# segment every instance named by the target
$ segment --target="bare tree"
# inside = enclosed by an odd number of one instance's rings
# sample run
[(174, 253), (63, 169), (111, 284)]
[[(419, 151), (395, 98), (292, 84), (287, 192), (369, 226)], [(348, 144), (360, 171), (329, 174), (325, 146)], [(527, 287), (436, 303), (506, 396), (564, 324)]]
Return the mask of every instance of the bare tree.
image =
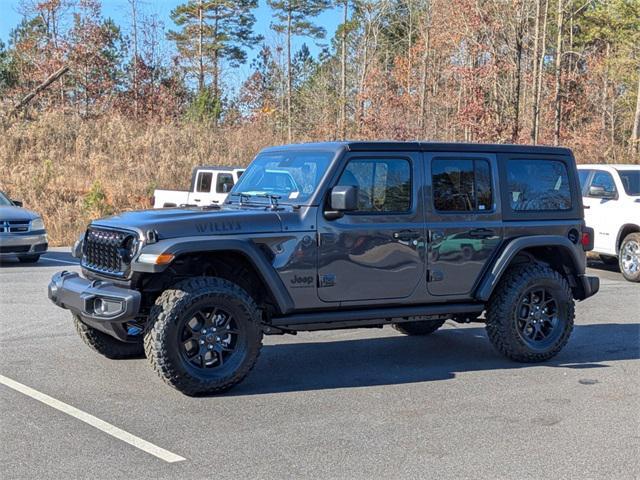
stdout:
[(631, 152), (637, 156), (640, 152), (640, 69), (638, 72), (638, 86), (635, 112), (633, 128), (631, 138)]
[(563, 38), (564, 16), (564, 0), (558, 0), (557, 17), (557, 31), (556, 46), (555, 69), (555, 111), (554, 134), (554, 145), (559, 145), (560, 143), (561, 120), (562, 108), (562, 85), (561, 81), (562, 71), (562, 56)]

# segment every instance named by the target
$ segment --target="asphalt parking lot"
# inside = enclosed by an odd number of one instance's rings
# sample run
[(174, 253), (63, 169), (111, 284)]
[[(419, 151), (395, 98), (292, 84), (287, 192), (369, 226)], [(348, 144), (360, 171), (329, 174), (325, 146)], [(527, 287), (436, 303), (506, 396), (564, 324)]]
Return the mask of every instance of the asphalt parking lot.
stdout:
[(59, 269), (78, 270), (74, 259), (62, 251), (50, 252), (36, 265), (27, 266), (10, 261), (0, 267), (0, 375), (52, 398), (185, 459), (171, 463), (0, 382), (0, 478), (38, 478), (498, 478), (502, 479), (547, 478), (640, 478), (640, 286), (624, 281), (620, 274), (594, 261), (590, 273), (601, 277), (601, 293), (577, 306), (576, 328), (568, 346), (551, 363), (521, 366), (504, 359), (492, 349), (481, 326), (446, 325), (442, 330), (427, 338), (404, 337), (391, 328), (335, 331), (267, 338), (256, 368), (242, 384), (224, 396), (191, 399), (166, 386), (143, 360), (108, 361), (87, 349), (74, 332), (69, 313), (53, 306), (45, 295), (50, 276)]

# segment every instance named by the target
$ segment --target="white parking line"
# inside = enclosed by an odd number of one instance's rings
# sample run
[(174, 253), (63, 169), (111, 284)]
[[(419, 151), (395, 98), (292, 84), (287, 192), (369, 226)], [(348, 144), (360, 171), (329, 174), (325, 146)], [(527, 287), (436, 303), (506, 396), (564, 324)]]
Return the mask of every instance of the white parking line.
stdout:
[(6, 386), (86, 423), (116, 438), (169, 463), (184, 461), (185, 458), (157, 446), (91, 415), (65, 403), (40, 392), (18, 382), (4, 376), (0, 374), (0, 382)]
[(75, 265), (79, 265), (79, 262), (73, 262), (65, 260), (55, 259), (48, 257), (43, 255), (42, 258), (49, 261), (58, 262), (66, 264)]

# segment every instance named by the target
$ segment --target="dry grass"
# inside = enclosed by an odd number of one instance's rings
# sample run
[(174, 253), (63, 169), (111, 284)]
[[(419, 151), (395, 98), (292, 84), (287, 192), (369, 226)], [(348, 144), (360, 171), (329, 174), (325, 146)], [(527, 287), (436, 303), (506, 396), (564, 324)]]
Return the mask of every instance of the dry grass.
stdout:
[[(155, 188), (187, 189), (193, 166), (205, 164), (234, 165), (246, 165), (262, 147), (283, 142), (268, 128), (253, 124), (215, 130), (205, 125), (186, 122), (156, 124), (142, 123), (120, 116), (90, 120), (59, 114), (46, 114), (31, 122), (15, 123), (0, 133), (0, 189), (14, 198), (23, 200), (25, 206), (42, 214), (47, 225), (52, 245), (70, 245), (91, 220), (119, 211), (150, 207), (149, 200)], [(573, 145), (577, 158), (583, 162), (596, 162), (603, 156), (574, 140)]]
[(154, 125), (137, 123), (124, 117), (96, 120), (85, 120), (75, 117), (56, 115), (44, 115), (34, 122), (14, 124), (0, 134), (0, 189), (12, 197), (23, 201), (26, 207), (42, 214), (45, 220), (52, 245), (70, 245), (92, 219), (123, 210), (150, 207), (149, 200), (155, 187), (186, 189), (191, 169), (200, 164), (246, 165), (261, 148), (274, 142), (272, 138), (262, 132), (242, 127), (231, 130), (213, 130), (207, 126), (189, 123)]

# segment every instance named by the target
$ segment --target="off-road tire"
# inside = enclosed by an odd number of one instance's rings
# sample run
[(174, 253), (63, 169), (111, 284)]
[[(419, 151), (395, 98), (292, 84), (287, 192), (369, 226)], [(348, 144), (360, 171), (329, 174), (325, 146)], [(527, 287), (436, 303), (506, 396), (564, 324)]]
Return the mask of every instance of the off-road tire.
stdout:
[(625, 248), (629, 242), (635, 242), (636, 245), (640, 245), (640, 233), (635, 232), (629, 234), (624, 238), (620, 247), (619, 255), (618, 257), (620, 270), (625, 279), (632, 282), (640, 282), (640, 269), (634, 272), (629, 272), (625, 270), (623, 263), (625, 259)]
[(39, 261), (40, 255), (38, 254), (34, 254), (36, 255), (18, 255), (17, 259), (18, 258), (19, 262), (24, 263), (35, 263)]
[[(229, 389), (244, 379), (256, 363), (262, 344), (262, 331), (260, 311), (253, 298), (243, 289), (234, 283), (224, 279), (215, 277), (199, 277), (185, 280), (166, 290), (158, 298), (150, 313), (150, 327), (145, 334), (144, 345), (146, 354), (153, 368), (167, 384), (190, 396), (220, 393)], [(216, 305), (232, 311), (235, 322), (242, 322), (244, 355), (239, 357), (240, 362), (232, 371), (210, 372), (196, 369), (187, 362), (181, 354), (178, 340), (183, 323), (194, 309), (202, 305)]]
[(144, 356), (144, 349), (142, 341), (134, 343), (123, 342), (116, 339), (83, 323), (78, 316), (73, 315), (73, 319), (76, 330), (82, 341), (93, 350), (110, 359), (141, 358)]
[(423, 336), (431, 334), (440, 328), (445, 322), (445, 320), (425, 320), (423, 321), (415, 321), (393, 324), (394, 329), (403, 334), (413, 336)]
[[(486, 313), (486, 332), (495, 349), (505, 356), (515, 361), (529, 363), (545, 361), (553, 357), (566, 345), (573, 329), (575, 312), (575, 305), (569, 285), (564, 277), (556, 271), (541, 264), (532, 263), (514, 267), (508, 270), (500, 281), (488, 303)], [(542, 349), (534, 349), (525, 342), (518, 331), (517, 326), (516, 312), (522, 298), (529, 289), (537, 286), (543, 286), (552, 290), (554, 296), (558, 302), (560, 325), (554, 328), (560, 328), (559, 335), (552, 344)]]

